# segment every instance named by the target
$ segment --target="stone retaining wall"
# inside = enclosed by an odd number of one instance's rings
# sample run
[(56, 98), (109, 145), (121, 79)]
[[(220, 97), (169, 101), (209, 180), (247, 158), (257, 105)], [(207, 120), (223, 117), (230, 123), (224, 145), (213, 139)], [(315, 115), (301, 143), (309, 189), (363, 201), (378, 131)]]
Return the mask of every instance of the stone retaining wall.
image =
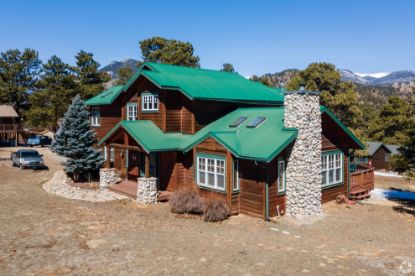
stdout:
[(148, 178), (142, 177), (138, 179), (137, 198), (137, 202), (144, 204), (152, 204), (157, 203), (157, 178), (153, 177)]
[(284, 104), (285, 108), (285, 116), (284, 121), (286, 127), (298, 129), (298, 136), (294, 144), (290, 150), (286, 170), (286, 210), (288, 214), (297, 217), (321, 214), (321, 134), (322, 130), (321, 125), (320, 98), (318, 92), (298, 91), (296, 92), (289, 92), (285, 94)]

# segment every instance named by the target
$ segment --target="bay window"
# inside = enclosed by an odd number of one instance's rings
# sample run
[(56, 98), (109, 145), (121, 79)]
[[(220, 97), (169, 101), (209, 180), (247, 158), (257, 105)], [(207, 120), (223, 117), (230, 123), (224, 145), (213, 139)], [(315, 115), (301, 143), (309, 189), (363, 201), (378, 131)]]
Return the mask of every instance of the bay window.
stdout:
[(197, 157), (197, 183), (199, 186), (213, 189), (223, 191), (225, 191), (225, 159), (224, 157), (209, 155), (201, 155)]
[(334, 151), (330, 152), (323, 152), (321, 158), (321, 167), (322, 181), (322, 185), (321, 183), (322, 188), (342, 183), (343, 181), (343, 153), (340, 151)]

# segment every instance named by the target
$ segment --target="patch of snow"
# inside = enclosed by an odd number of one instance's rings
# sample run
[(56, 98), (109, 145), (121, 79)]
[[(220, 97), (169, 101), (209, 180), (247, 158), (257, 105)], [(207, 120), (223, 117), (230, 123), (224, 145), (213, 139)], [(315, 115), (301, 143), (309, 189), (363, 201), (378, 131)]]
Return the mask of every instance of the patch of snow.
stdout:
[(396, 173), (392, 172), (384, 172), (376, 171), (373, 173), (377, 176), (392, 177), (402, 178), (403, 176), (400, 175)]
[(355, 74), (361, 77), (366, 77), (381, 78), (386, 76), (390, 74), (390, 73), (385, 72), (373, 73), (369, 74), (371, 73), (358, 73), (356, 72)]

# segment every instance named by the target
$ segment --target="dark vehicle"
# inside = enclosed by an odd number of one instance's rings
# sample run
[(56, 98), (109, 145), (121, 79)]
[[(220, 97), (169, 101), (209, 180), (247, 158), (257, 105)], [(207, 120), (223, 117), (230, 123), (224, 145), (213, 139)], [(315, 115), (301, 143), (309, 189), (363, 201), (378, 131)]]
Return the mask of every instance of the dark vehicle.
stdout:
[(50, 137), (42, 135), (36, 135), (28, 138), (27, 143), (28, 145), (32, 147), (33, 146), (42, 146), (42, 147), (47, 145), (51, 145), (52, 140)]
[(26, 168), (43, 168), (45, 167), (43, 158), (42, 157), (36, 150), (28, 149), (22, 149), (12, 153), (11, 154), (12, 165), (20, 167), (21, 169)]

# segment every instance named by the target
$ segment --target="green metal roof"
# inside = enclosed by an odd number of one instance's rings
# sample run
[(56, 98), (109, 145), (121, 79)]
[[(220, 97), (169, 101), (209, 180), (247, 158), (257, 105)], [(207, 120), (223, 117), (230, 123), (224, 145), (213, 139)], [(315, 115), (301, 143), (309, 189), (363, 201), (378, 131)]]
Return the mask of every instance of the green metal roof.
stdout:
[[(242, 159), (246, 159), (264, 162), (270, 162), (297, 137), (297, 130), (292, 128), (286, 128), (284, 125), (284, 107), (258, 107), (254, 108), (240, 108), (211, 123), (193, 135), (188, 135), (180, 133), (164, 133), (151, 121), (147, 120), (129, 121), (123, 120), (108, 133), (98, 144), (104, 143), (108, 138), (120, 128), (122, 128), (131, 135), (146, 152), (169, 151), (175, 150), (185, 152), (189, 151), (195, 146), (211, 136), (236, 156)], [(364, 146), (342, 122), (329, 110), (322, 105), (321, 112), (326, 113), (360, 146), (364, 149)], [(247, 127), (258, 115), (267, 118), (260, 124), (254, 128)], [(230, 125), (241, 116), (248, 118), (236, 127), (230, 127)]]
[[(106, 141), (109, 137), (121, 127), (131, 135), (140, 145), (147, 152), (176, 150), (186, 152), (209, 137), (213, 137), (236, 156), (243, 159), (249, 159), (260, 161), (269, 162), (291, 142), (297, 137), (297, 130), (285, 128), (283, 124), (284, 110), (281, 106), (280, 108), (242, 108), (238, 109), (208, 125), (194, 135), (187, 135), (179, 133), (164, 133), (155, 125), (150, 121), (145, 120), (131, 121), (122, 121), (99, 142), (99, 145)], [(245, 126), (258, 116), (263, 116), (267, 119), (255, 128), (248, 128)], [(229, 127), (230, 124), (241, 116), (245, 116), (249, 118), (236, 128)]]
[(116, 85), (91, 98), (86, 101), (86, 105), (92, 106), (99, 105), (108, 105), (112, 103), (121, 93), (123, 90), (123, 85)]
[(189, 98), (194, 99), (240, 102), (267, 102), (273, 104), (283, 102), (283, 94), (281, 88), (271, 88), (260, 83), (249, 80), (235, 73), (187, 67), (149, 62), (145, 62), (124, 87), (124, 92), (132, 85), (137, 78), (143, 76), (147, 78), (160, 88), (179, 90)]

